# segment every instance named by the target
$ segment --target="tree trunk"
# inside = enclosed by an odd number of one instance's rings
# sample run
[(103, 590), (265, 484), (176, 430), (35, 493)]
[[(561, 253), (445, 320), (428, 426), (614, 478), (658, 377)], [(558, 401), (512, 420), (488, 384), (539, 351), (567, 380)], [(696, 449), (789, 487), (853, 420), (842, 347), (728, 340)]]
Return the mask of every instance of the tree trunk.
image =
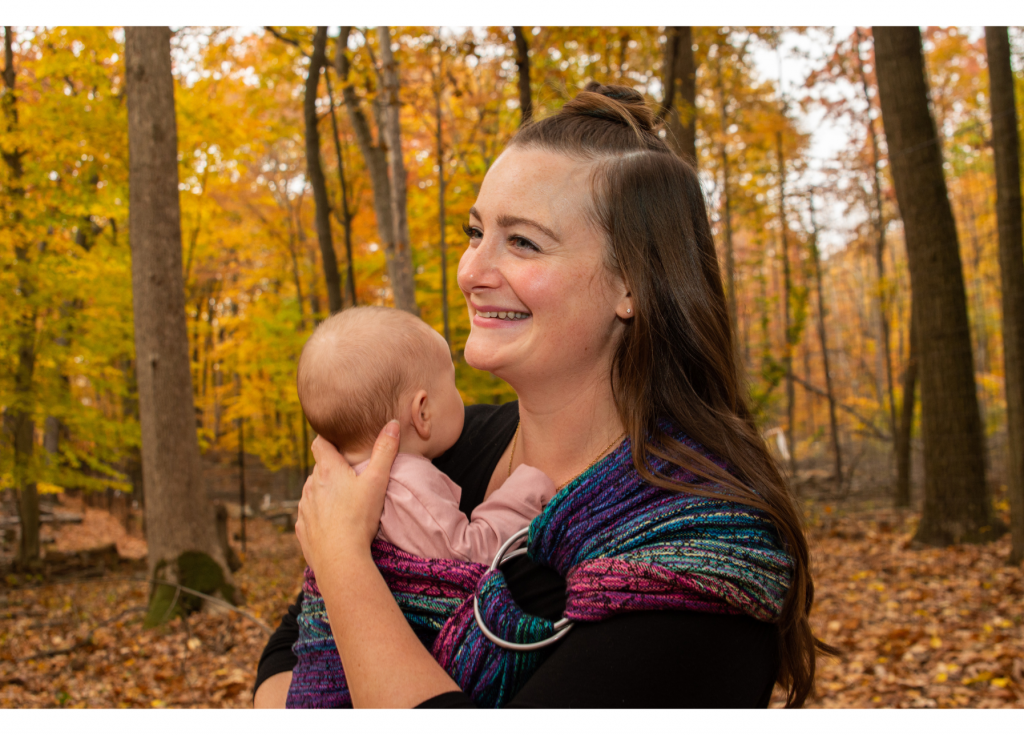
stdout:
[[(247, 497), (245, 478), (245, 460), (244, 437), (244, 419), (237, 419), (238, 439), (238, 464), (239, 474), (238, 478), (239, 484), (240, 528), (240, 542), (242, 553), (246, 554), (246, 527), (245, 516), (247, 501)], [(238, 374), (235, 379), (240, 382)]]
[(1019, 565), (1024, 559), (1024, 250), (1022, 224), (1020, 153), (1013, 78), (1007, 27), (985, 27), (986, 42), (991, 91), (991, 109), (996, 180), (996, 202), (999, 242), (999, 254), (1002, 290), (1004, 361), (1007, 403), (1008, 445), (1007, 482), (1011, 512), (1012, 547), (1010, 561)]
[(825, 316), (826, 310), (823, 292), (823, 280), (818, 241), (818, 231), (812, 194), (810, 202), (810, 211), (812, 228), (811, 251), (815, 272), (815, 281), (818, 303), (818, 332), (824, 371), (829, 412), (831, 440), (833, 450), (835, 485), (837, 490), (841, 489), (843, 475), (841, 450), (836, 413), (836, 402), (831, 373)]
[(866, 123), (871, 143), (872, 157), (873, 191), (875, 203), (875, 216), (876, 238), (875, 256), (877, 283), (877, 304), (879, 328), (879, 339), (882, 345), (882, 356), (887, 383), (890, 430), (894, 437), (897, 430), (893, 372), (890, 345), (888, 290), (886, 280), (884, 259), (885, 245), (885, 225), (881, 184), (879, 147), (873, 119), (870, 114), (872, 108), (867, 79), (860, 53), (861, 30), (857, 28), (855, 32), (857, 40), (855, 55), (859, 78), (868, 108)]
[[(190, 371), (183, 282), (174, 93), (170, 56), (170, 30), (165, 27), (127, 27), (125, 44), (129, 150), (129, 224), (131, 251), (134, 324), (144, 483), (147, 494), (145, 508), (150, 572), (156, 579), (234, 598), (229, 569), (217, 539), (214, 511), (203, 485)], [(165, 584), (154, 585), (147, 622), (150, 626), (177, 612), (198, 607), (195, 600)]]
[(388, 26), (379, 26), (378, 31), (382, 68), (381, 73), (385, 98), (385, 126), (384, 130), (389, 156), (391, 180), (391, 204), (395, 237), (391, 262), (391, 283), (395, 307), (419, 315), (415, 299), (415, 287), (413, 275), (411, 246), (407, 210), (407, 180), (401, 144), (400, 111), (399, 91), (400, 87), (398, 68), (391, 49), (391, 36)]
[(902, 380), (902, 400), (900, 421), (895, 439), (895, 448), (897, 464), (897, 479), (894, 500), (895, 506), (899, 508), (909, 508), (911, 495), (912, 449), (911, 441), (915, 409), (918, 372), (918, 348), (916, 344), (916, 333), (912, 314), (910, 330), (910, 351)]
[(795, 434), (795, 388), (793, 378), (793, 361), (794, 341), (790, 307), (792, 293), (791, 270), (788, 249), (788, 241), (785, 208), (785, 185), (786, 175), (782, 133), (780, 130), (777, 134), (777, 151), (779, 170), (779, 206), (781, 257), (783, 268), (783, 329), (785, 338), (783, 362), (786, 373), (785, 384), (787, 403), (787, 427), (786, 432), (789, 445), (791, 478), (796, 476), (797, 466)]
[(342, 151), (339, 132), (336, 117), (334, 99), (330, 79), (330, 70), (325, 66), (325, 80), (330, 103), (330, 112), (340, 188), (342, 221), (345, 244), (347, 277), (346, 284), (350, 305), (355, 306), (357, 302), (356, 294), (353, 253), (351, 233), (353, 215), (349, 206), (347, 181), (345, 177)]
[(445, 200), (446, 188), (444, 144), (443, 136), (442, 99), (444, 87), (443, 55), (439, 46), (438, 63), (438, 69), (435, 81), (436, 147), (436, 153), (438, 172), (439, 242), (440, 249), (441, 295), (443, 334), (450, 349), (451, 343), (448, 294), (447, 251), (446, 236), (446, 213)]
[(735, 287), (735, 262), (731, 210), (731, 185), (729, 159), (726, 138), (729, 126), (729, 118), (720, 59), (717, 63), (717, 75), (716, 84), (719, 101), (721, 128), (720, 156), (722, 169), (722, 183), (723, 207), (722, 211), (724, 252), (725, 258), (725, 282), (730, 325), (734, 340), (737, 370), (742, 376), (743, 370), (742, 351), (739, 344), (738, 315)]
[(387, 149), (383, 143), (384, 137), (383, 131), (378, 131), (378, 142), (374, 142), (369, 123), (363, 111), (357, 93), (349, 80), (349, 63), (346, 51), (351, 27), (342, 27), (337, 42), (335, 63), (339, 81), (342, 85), (342, 94), (353, 128), (358, 145), (370, 177), (378, 233), (384, 250), (391, 282), (395, 283), (396, 278), (394, 218), (392, 214), (392, 204), (391, 185), (388, 172)]
[(677, 154), (693, 166), (697, 163), (695, 142), (696, 124), (696, 113), (695, 98), (696, 94), (695, 71), (691, 27), (667, 27), (663, 69), (663, 80), (664, 96), (660, 115), (667, 127), (667, 142)]
[(289, 207), (288, 218), (288, 247), (292, 265), (293, 279), (296, 288), (299, 313), (299, 327), (300, 331), (305, 331), (306, 325), (304, 310), (304, 299), (301, 281), (301, 276), (296, 249), (296, 235), (293, 223), (293, 216)]
[[(24, 241), (23, 233), (18, 231), (23, 218), (17, 208), (12, 217), (16, 241), (14, 247), (17, 278), (23, 308), (18, 310), (15, 348), (18, 356), (14, 385), (14, 402), (8, 409), (13, 436), (14, 464), (13, 480), (18, 502), (21, 536), (16, 566), (21, 569), (34, 569), (40, 562), (39, 502), (36, 483), (31, 471), (35, 429), (34, 413), (35, 401), (33, 382), (36, 354), (35, 350), (37, 310), (31, 303), (35, 288), (29, 243)], [(16, 133), (18, 125), (16, 82), (13, 53), (13, 28), (4, 27), (4, 56), (2, 109), (7, 133)], [(9, 171), (9, 182), (5, 192), (15, 206), (25, 198), (25, 191), (22, 181), (24, 151), (16, 147), (2, 150), (2, 157)]]
[(918, 27), (874, 27), (878, 86), (890, 162), (900, 211), (903, 218), (919, 351), (925, 479), (923, 513), (915, 538), (921, 544), (936, 545), (987, 540), (996, 534), (984, 469), (984, 442), (975, 387), (971, 343), (957, 233), (948, 198), (939, 139), (931, 112)]
[(325, 50), (327, 35), (327, 27), (320, 26), (316, 32), (305, 86), (304, 105), (305, 135), (305, 147), (308, 177), (314, 196), (316, 226), (327, 288), (329, 309), (332, 314), (342, 310), (342, 297), (340, 280), (330, 225), (330, 208), (325, 179), (320, 159), (320, 141), (316, 108), (321, 68), (326, 64)]
[(530, 66), (528, 52), (528, 42), (523, 27), (512, 26), (516, 51), (516, 60), (518, 80), (519, 99), (521, 114), (521, 127), (532, 120), (532, 103), (530, 71)]

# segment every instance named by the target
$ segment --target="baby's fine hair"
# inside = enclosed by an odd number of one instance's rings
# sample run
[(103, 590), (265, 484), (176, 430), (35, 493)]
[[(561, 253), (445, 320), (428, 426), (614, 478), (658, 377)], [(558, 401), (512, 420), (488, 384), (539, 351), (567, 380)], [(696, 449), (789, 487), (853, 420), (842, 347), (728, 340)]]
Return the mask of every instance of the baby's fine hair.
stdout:
[(442, 353), (432, 328), (411, 313), (391, 308), (366, 306), (346, 309), (329, 317), (316, 328), (302, 350), (297, 371), (297, 389), (301, 406), (313, 430), (343, 451), (362, 449), (371, 445), (385, 424), (392, 419), (399, 418), (400, 400), (410, 389), (425, 387), (439, 366), (438, 354)]

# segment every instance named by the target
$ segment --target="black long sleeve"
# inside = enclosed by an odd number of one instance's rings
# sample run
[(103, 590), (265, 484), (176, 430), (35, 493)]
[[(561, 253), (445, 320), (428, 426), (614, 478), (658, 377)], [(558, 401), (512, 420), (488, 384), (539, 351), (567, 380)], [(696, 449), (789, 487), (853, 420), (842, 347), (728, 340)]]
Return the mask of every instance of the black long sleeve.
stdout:
[(300, 612), (304, 593), (300, 592), (295, 603), (288, 608), (287, 612), (282, 618), (278, 627), (270, 637), (260, 657), (257, 669), (257, 674), (253, 689), (253, 694), (266, 679), (279, 673), (293, 670), (297, 663), (297, 658), (292, 651), (292, 646), (298, 638), (299, 632), (297, 618)]
[[(746, 616), (654, 611), (625, 613), (599, 623), (578, 623), (506, 707), (516, 708), (739, 708), (768, 707), (778, 667), (776, 626)], [(463, 692), (450, 692), (426, 700), (419, 708), (472, 708), (476, 705)]]

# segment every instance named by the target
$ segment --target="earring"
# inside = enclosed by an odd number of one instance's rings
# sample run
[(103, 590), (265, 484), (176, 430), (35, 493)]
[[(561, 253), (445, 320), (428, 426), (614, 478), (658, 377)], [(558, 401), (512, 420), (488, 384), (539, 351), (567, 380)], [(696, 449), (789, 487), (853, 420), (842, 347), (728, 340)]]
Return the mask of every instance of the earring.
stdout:
[(631, 309), (627, 308), (627, 314), (631, 314)]

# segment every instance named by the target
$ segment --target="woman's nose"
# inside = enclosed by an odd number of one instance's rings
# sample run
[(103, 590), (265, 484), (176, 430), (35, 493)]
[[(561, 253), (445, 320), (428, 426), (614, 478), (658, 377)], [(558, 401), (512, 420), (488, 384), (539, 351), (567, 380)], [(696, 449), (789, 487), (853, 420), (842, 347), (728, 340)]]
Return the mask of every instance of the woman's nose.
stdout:
[(501, 277), (498, 270), (493, 246), (481, 242), (478, 246), (467, 248), (461, 257), (457, 274), (457, 281), (460, 289), (466, 292), (483, 288), (494, 288), (500, 285)]

